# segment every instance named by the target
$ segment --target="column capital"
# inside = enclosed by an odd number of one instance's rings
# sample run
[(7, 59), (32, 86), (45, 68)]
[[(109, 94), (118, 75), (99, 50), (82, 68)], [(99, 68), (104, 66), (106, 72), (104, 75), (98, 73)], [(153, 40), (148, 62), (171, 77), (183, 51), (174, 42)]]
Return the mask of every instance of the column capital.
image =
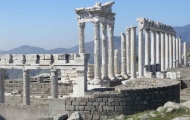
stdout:
[(100, 27), (100, 22), (98, 21), (94, 21), (96, 22), (92, 22), (94, 23), (94, 27), (95, 29), (99, 29)]
[(132, 28), (128, 27), (127, 26), (126, 31), (130, 31), (131, 29)]
[(137, 28), (137, 26), (130, 26), (131, 30), (133, 30)]
[(107, 23), (101, 23), (102, 31), (108, 30), (107, 29)]
[(108, 28), (111, 30), (115, 29), (114, 28), (114, 24), (108, 24)]
[(146, 32), (150, 32), (150, 29), (145, 29)]
[(85, 27), (85, 22), (78, 22), (78, 25), (79, 29), (84, 29)]

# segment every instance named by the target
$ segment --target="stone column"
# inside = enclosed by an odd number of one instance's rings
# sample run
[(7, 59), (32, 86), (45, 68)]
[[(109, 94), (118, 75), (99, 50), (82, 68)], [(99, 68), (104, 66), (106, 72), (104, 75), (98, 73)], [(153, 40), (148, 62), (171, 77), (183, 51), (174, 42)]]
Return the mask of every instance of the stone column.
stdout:
[(108, 54), (109, 52), (108, 57), (109, 58), (108, 65), (109, 66), (108, 69), (109, 67), (108, 71), (108, 75), (111, 80), (114, 80), (115, 79), (114, 70), (114, 37), (113, 39), (114, 35), (114, 24), (108, 24), (109, 31), (109, 35), (108, 39), (109, 37), (108, 44)]
[(173, 41), (172, 36), (173, 35), (169, 34), (169, 68), (172, 69), (173, 67)]
[(176, 38), (176, 67), (179, 67), (179, 38)]
[[(146, 31), (145, 34), (145, 65), (146, 65), (148, 70), (150, 70), (150, 30), (148, 29), (144, 30)], [(145, 69), (144, 71), (146, 71)]]
[(131, 28), (131, 50), (130, 48), (131, 52), (131, 79), (137, 78), (136, 77), (136, 26), (129, 27)]
[(127, 77), (126, 70), (126, 37), (124, 33), (121, 33), (121, 75), (126, 78)]
[(138, 47), (138, 75), (139, 73), (138, 77), (140, 78), (144, 77), (144, 73), (143, 69), (144, 67), (144, 63), (143, 62), (144, 58), (143, 55), (144, 57), (143, 52), (143, 29), (139, 28), (139, 32)]
[(131, 34), (130, 36), (131, 32), (130, 34), (131, 29), (130, 28), (126, 28), (126, 51), (127, 49), (126, 54), (126, 60), (127, 64), (126, 62), (127, 70), (127, 74), (130, 74), (131, 73), (130, 68), (130, 46), (131, 36), (130, 38)]
[(184, 42), (183, 50), (184, 49), (183, 51), (184, 61), (184, 66), (187, 66), (187, 42)]
[(107, 45), (108, 47), (107, 42), (107, 24), (105, 23), (101, 23), (102, 31), (102, 78), (103, 80), (107, 80), (108, 78), (108, 48)]
[(173, 68), (176, 68), (176, 39), (174, 35), (173, 36)]
[(179, 38), (179, 66), (182, 66), (182, 46), (181, 35)]
[(84, 33), (85, 23), (83, 22), (78, 22), (79, 36), (79, 53), (85, 53), (85, 48), (84, 44), (86, 44), (84, 42), (85, 38)]
[(155, 69), (156, 65), (155, 67), (156, 61), (156, 48), (155, 35), (155, 31), (151, 30), (151, 65), (153, 65), (152, 69), (154, 69), (151, 71), (155, 72)]
[(165, 33), (161, 32), (161, 71), (164, 71), (165, 69)]
[(51, 94), (52, 98), (58, 98), (58, 77), (57, 70), (52, 69), (51, 72)]
[(168, 69), (169, 69), (169, 36), (166, 32), (165, 36), (166, 34), (165, 38), (166, 36), (165, 43), (165, 70)]
[(97, 82), (101, 82), (101, 69), (100, 58), (101, 60), (100, 51), (100, 22), (94, 22), (94, 80)]
[(119, 76), (119, 62), (118, 53), (118, 49), (115, 49), (114, 52), (114, 69), (115, 67), (114, 71), (116, 76)]
[(29, 70), (25, 69), (23, 71), (23, 105), (30, 105), (30, 79)]
[(160, 64), (161, 62), (161, 57), (160, 50), (161, 52), (160, 46), (161, 48), (160, 41), (160, 32), (156, 32), (156, 64)]
[(2, 69), (0, 69), (0, 103), (5, 103), (5, 99), (4, 86), (4, 70)]

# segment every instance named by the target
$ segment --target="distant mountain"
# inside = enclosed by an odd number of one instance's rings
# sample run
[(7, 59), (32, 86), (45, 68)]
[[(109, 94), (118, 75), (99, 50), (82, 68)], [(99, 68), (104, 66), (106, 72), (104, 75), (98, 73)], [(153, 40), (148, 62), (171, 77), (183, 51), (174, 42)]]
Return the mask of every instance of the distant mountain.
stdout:
[(177, 35), (182, 37), (182, 41), (185, 42), (186, 42), (190, 43), (190, 24), (182, 27), (175, 27), (175, 29), (177, 33)]

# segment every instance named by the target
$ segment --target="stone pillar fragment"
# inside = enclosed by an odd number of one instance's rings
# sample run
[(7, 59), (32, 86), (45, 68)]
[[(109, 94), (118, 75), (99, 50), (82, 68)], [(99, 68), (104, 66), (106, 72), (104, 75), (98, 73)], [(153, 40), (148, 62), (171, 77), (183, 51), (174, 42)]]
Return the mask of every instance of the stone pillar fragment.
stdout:
[(25, 69), (23, 71), (23, 105), (30, 105), (30, 79), (29, 70)]
[(169, 34), (169, 68), (172, 69), (173, 67), (173, 41), (172, 36), (173, 35)]
[(85, 53), (85, 44), (84, 46), (85, 43), (84, 42), (85, 38), (84, 33), (85, 23), (83, 22), (78, 22), (79, 36), (79, 53)]
[(161, 51), (160, 53), (161, 49), (160, 46), (161, 48), (160, 41), (160, 32), (156, 32), (156, 64), (161, 64), (161, 53), (160, 55)]
[(130, 35), (131, 37), (130, 33), (131, 35), (130, 31), (131, 29), (130, 28), (126, 28), (126, 51), (127, 49), (126, 54), (126, 60), (127, 64), (126, 62), (127, 70), (127, 74), (130, 74), (131, 73), (130, 68), (130, 43), (131, 39)]
[(187, 42), (184, 42), (183, 50), (184, 49), (183, 51), (184, 61), (184, 66), (187, 66)]
[(129, 28), (131, 28), (131, 79), (132, 79), (136, 78), (136, 27), (134, 26)]
[(108, 78), (108, 48), (107, 45), (108, 47), (107, 42), (107, 24), (105, 23), (101, 23), (102, 31), (102, 78), (103, 80), (107, 80)]
[(176, 39), (174, 35), (173, 36), (173, 68), (176, 68)]
[[(148, 29), (144, 30), (146, 31), (145, 34), (145, 67), (146, 65), (149, 72), (150, 68), (150, 30)], [(147, 72), (146, 69), (143, 71)]]
[(121, 75), (126, 78), (127, 77), (126, 68), (126, 37), (124, 33), (121, 33)]
[(109, 60), (108, 61), (108, 67), (109, 65), (108, 69), (109, 67), (108, 71), (108, 75), (110, 79), (110, 80), (114, 80), (115, 79), (114, 70), (114, 37), (113, 39), (114, 35), (114, 24), (108, 24), (109, 31), (108, 44), (108, 54), (109, 52), (108, 56)]
[(155, 31), (151, 30), (151, 62), (152, 68), (153, 70), (151, 71), (155, 72), (155, 69), (156, 65), (155, 67), (156, 63), (156, 48), (155, 35)]
[(165, 38), (166, 36), (165, 43), (165, 70), (168, 69), (169, 69), (169, 36), (166, 32), (165, 36), (166, 34)]
[(140, 29), (139, 27), (139, 32), (138, 47), (138, 75), (139, 73), (138, 77), (140, 78), (144, 77), (144, 71), (143, 70), (144, 66), (143, 59), (144, 61), (143, 57), (144, 59), (143, 55), (144, 57), (143, 52), (143, 29)]
[(0, 69), (0, 103), (5, 103), (5, 99), (4, 86), (4, 70), (2, 69)]
[(179, 67), (179, 38), (177, 38), (176, 41), (176, 67)]
[(179, 38), (179, 66), (182, 66), (182, 46), (181, 35)]
[(52, 98), (58, 98), (58, 77), (57, 70), (53, 70), (52, 68), (51, 73), (51, 94)]
[(161, 32), (161, 71), (164, 71), (165, 69), (165, 33)]
[(119, 62), (118, 53), (118, 49), (115, 49), (114, 52), (114, 69), (115, 67), (114, 71), (116, 76), (119, 76)]

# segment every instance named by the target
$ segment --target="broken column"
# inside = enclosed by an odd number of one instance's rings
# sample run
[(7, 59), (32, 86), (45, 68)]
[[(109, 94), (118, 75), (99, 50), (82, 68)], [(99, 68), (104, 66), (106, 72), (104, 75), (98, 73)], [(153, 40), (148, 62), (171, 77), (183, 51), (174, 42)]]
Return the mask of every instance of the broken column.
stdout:
[(155, 68), (156, 58), (156, 49), (155, 36), (155, 31), (151, 30), (151, 59), (152, 71), (155, 72)]
[(116, 76), (119, 76), (120, 72), (119, 74), (119, 62), (118, 53), (118, 49), (115, 49), (114, 52), (114, 69), (115, 67), (114, 71)]
[(179, 46), (179, 66), (182, 66), (182, 45), (181, 36), (179, 36), (179, 44), (178, 42)]
[(183, 51), (184, 61), (184, 66), (187, 66), (187, 42), (184, 42), (183, 50), (184, 49)]
[(24, 69), (23, 72), (23, 105), (30, 105), (30, 79), (29, 70), (28, 69)]
[(176, 39), (174, 35), (173, 36), (173, 68), (176, 68)]
[(169, 34), (169, 68), (172, 69), (173, 67), (173, 41), (172, 36), (173, 35)]
[(169, 68), (169, 36), (166, 32), (165, 36), (166, 40), (165, 38), (165, 70)]
[(130, 31), (131, 29), (130, 28), (126, 28), (126, 62), (127, 70), (127, 74), (130, 74), (131, 73), (130, 68), (130, 44), (131, 38), (130, 35), (131, 37), (130, 33), (131, 35)]
[[(161, 64), (161, 60), (160, 51), (160, 32), (156, 32), (156, 64)], [(160, 68), (159, 67), (159, 69), (160, 69)]]
[[(147, 69), (149, 72), (150, 68), (150, 29), (146, 29), (145, 32), (146, 30), (145, 35), (145, 66), (147, 66)], [(143, 71), (146, 72), (146, 69)], [(146, 74), (145, 73), (145, 75), (146, 75)]]
[(161, 32), (161, 71), (164, 71), (165, 69), (165, 33), (163, 32)]
[(57, 70), (52, 69), (51, 72), (51, 94), (52, 98), (58, 98), (58, 77)]
[(131, 79), (137, 78), (136, 77), (136, 26), (129, 27), (131, 28), (131, 50), (130, 48), (131, 52)]
[(143, 59), (144, 61), (143, 57), (144, 59), (143, 55), (144, 57), (143, 52), (143, 29), (139, 28), (139, 32), (138, 47), (138, 77), (141, 78), (144, 76), (144, 71), (143, 70), (144, 66)]
[(121, 33), (121, 75), (125, 78), (127, 78), (126, 67), (126, 37), (124, 33)]
[(79, 36), (79, 53), (85, 53), (84, 38), (85, 40), (84, 36), (84, 32), (85, 24), (84, 22), (78, 22)]
[(0, 69), (0, 103), (5, 103), (5, 99), (4, 86), (4, 70), (2, 69)]

